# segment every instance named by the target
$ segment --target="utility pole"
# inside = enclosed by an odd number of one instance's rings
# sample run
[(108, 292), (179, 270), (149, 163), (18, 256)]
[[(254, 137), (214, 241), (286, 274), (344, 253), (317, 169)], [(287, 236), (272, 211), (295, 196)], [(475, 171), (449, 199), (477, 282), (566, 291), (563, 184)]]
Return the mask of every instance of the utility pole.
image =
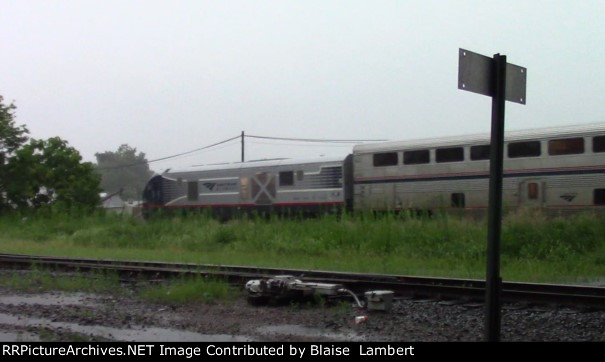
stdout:
[(244, 152), (244, 137), (245, 139), (244, 131), (242, 131), (241, 134), (241, 162), (243, 163), (245, 161)]

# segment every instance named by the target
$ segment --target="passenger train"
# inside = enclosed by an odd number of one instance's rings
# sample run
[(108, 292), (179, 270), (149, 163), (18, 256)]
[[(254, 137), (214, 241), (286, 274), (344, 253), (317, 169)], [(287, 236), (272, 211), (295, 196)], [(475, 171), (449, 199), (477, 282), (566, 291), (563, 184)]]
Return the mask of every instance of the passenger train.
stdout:
[[(433, 210), (483, 211), (488, 205), (490, 134), (475, 135), (355, 145), (351, 154), (340, 158), (321, 158), (309, 160), (294, 160), (284, 159), (206, 166), (167, 171), (150, 179), (143, 193), (145, 215), (159, 209), (208, 209), (215, 215), (226, 218), (242, 212), (315, 214), (327, 212), (370, 210), (374, 211)], [(505, 132), (503, 187), (503, 206), (505, 210), (520, 207), (537, 207), (552, 211), (587, 209), (605, 209), (605, 123), (597, 124)]]

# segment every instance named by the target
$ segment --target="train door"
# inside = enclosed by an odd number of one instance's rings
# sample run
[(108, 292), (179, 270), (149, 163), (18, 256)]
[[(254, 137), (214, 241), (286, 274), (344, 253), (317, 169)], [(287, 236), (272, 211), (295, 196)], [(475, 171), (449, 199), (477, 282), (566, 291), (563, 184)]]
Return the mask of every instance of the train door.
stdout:
[(240, 177), (240, 204), (246, 204), (250, 203), (250, 178), (248, 177)]
[(366, 200), (366, 195), (368, 194), (369, 190), (369, 185), (361, 184), (355, 184), (354, 187), (353, 202), (353, 206), (354, 210), (360, 210), (364, 209), (368, 207)]
[(269, 173), (263, 172), (258, 172), (251, 180), (251, 187), (252, 199), (256, 205), (271, 205), (275, 199), (276, 195), (275, 176)]
[(544, 201), (545, 183), (540, 180), (536, 179), (528, 179), (530, 180), (525, 180), (520, 183), (519, 197), (520, 206), (535, 207), (542, 207)]

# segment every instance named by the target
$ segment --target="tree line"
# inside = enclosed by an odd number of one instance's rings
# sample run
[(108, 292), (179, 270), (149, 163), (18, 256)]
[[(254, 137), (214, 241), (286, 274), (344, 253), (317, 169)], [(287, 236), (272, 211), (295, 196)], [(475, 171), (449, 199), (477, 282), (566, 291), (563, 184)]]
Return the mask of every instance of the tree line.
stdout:
[(68, 210), (95, 210), (101, 203), (100, 195), (102, 191), (110, 194), (119, 193), (124, 200), (140, 200), (145, 183), (153, 173), (149, 168), (145, 154), (125, 144), (121, 145), (116, 152), (108, 151), (95, 154), (98, 163), (84, 162), (79, 152), (58, 136), (47, 139), (36, 139), (29, 137), (29, 131), (25, 125), (18, 125), (15, 121), (16, 106), (12, 103), (6, 104), (0, 94), (0, 213), (22, 210), (45, 208)]

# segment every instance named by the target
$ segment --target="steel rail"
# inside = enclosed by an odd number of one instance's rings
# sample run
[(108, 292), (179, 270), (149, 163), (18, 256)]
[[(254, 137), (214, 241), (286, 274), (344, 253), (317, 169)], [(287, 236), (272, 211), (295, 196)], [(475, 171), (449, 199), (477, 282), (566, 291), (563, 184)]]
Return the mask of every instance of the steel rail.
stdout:
[[(483, 300), (485, 293), (485, 281), (475, 279), (439, 278), (384, 274), (358, 273), (299, 269), (273, 268), (209, 264), (116, 260), (23, 255), (19, 254), (0, 254), (0, 264), (23, 268), (30, 268), (34, 265), (84, 271), (95, 270), (113, 270), (123, 274), (144, 274), (149, 276), (164, 277), (179, 275), (201, 275), (227, 279), (234, 282), (244, 282), (250, 279), (268, 278), (278, 275), (291, 275), (304, 281), (309, 281), (341, 284), (358, 293), (369, 290), (392, 290), (399, 296)], [(502, 282), (502, 298), (506, 301), (537, 302), (605, 308), (605, 287), (572, 285), (510, 282)]]

